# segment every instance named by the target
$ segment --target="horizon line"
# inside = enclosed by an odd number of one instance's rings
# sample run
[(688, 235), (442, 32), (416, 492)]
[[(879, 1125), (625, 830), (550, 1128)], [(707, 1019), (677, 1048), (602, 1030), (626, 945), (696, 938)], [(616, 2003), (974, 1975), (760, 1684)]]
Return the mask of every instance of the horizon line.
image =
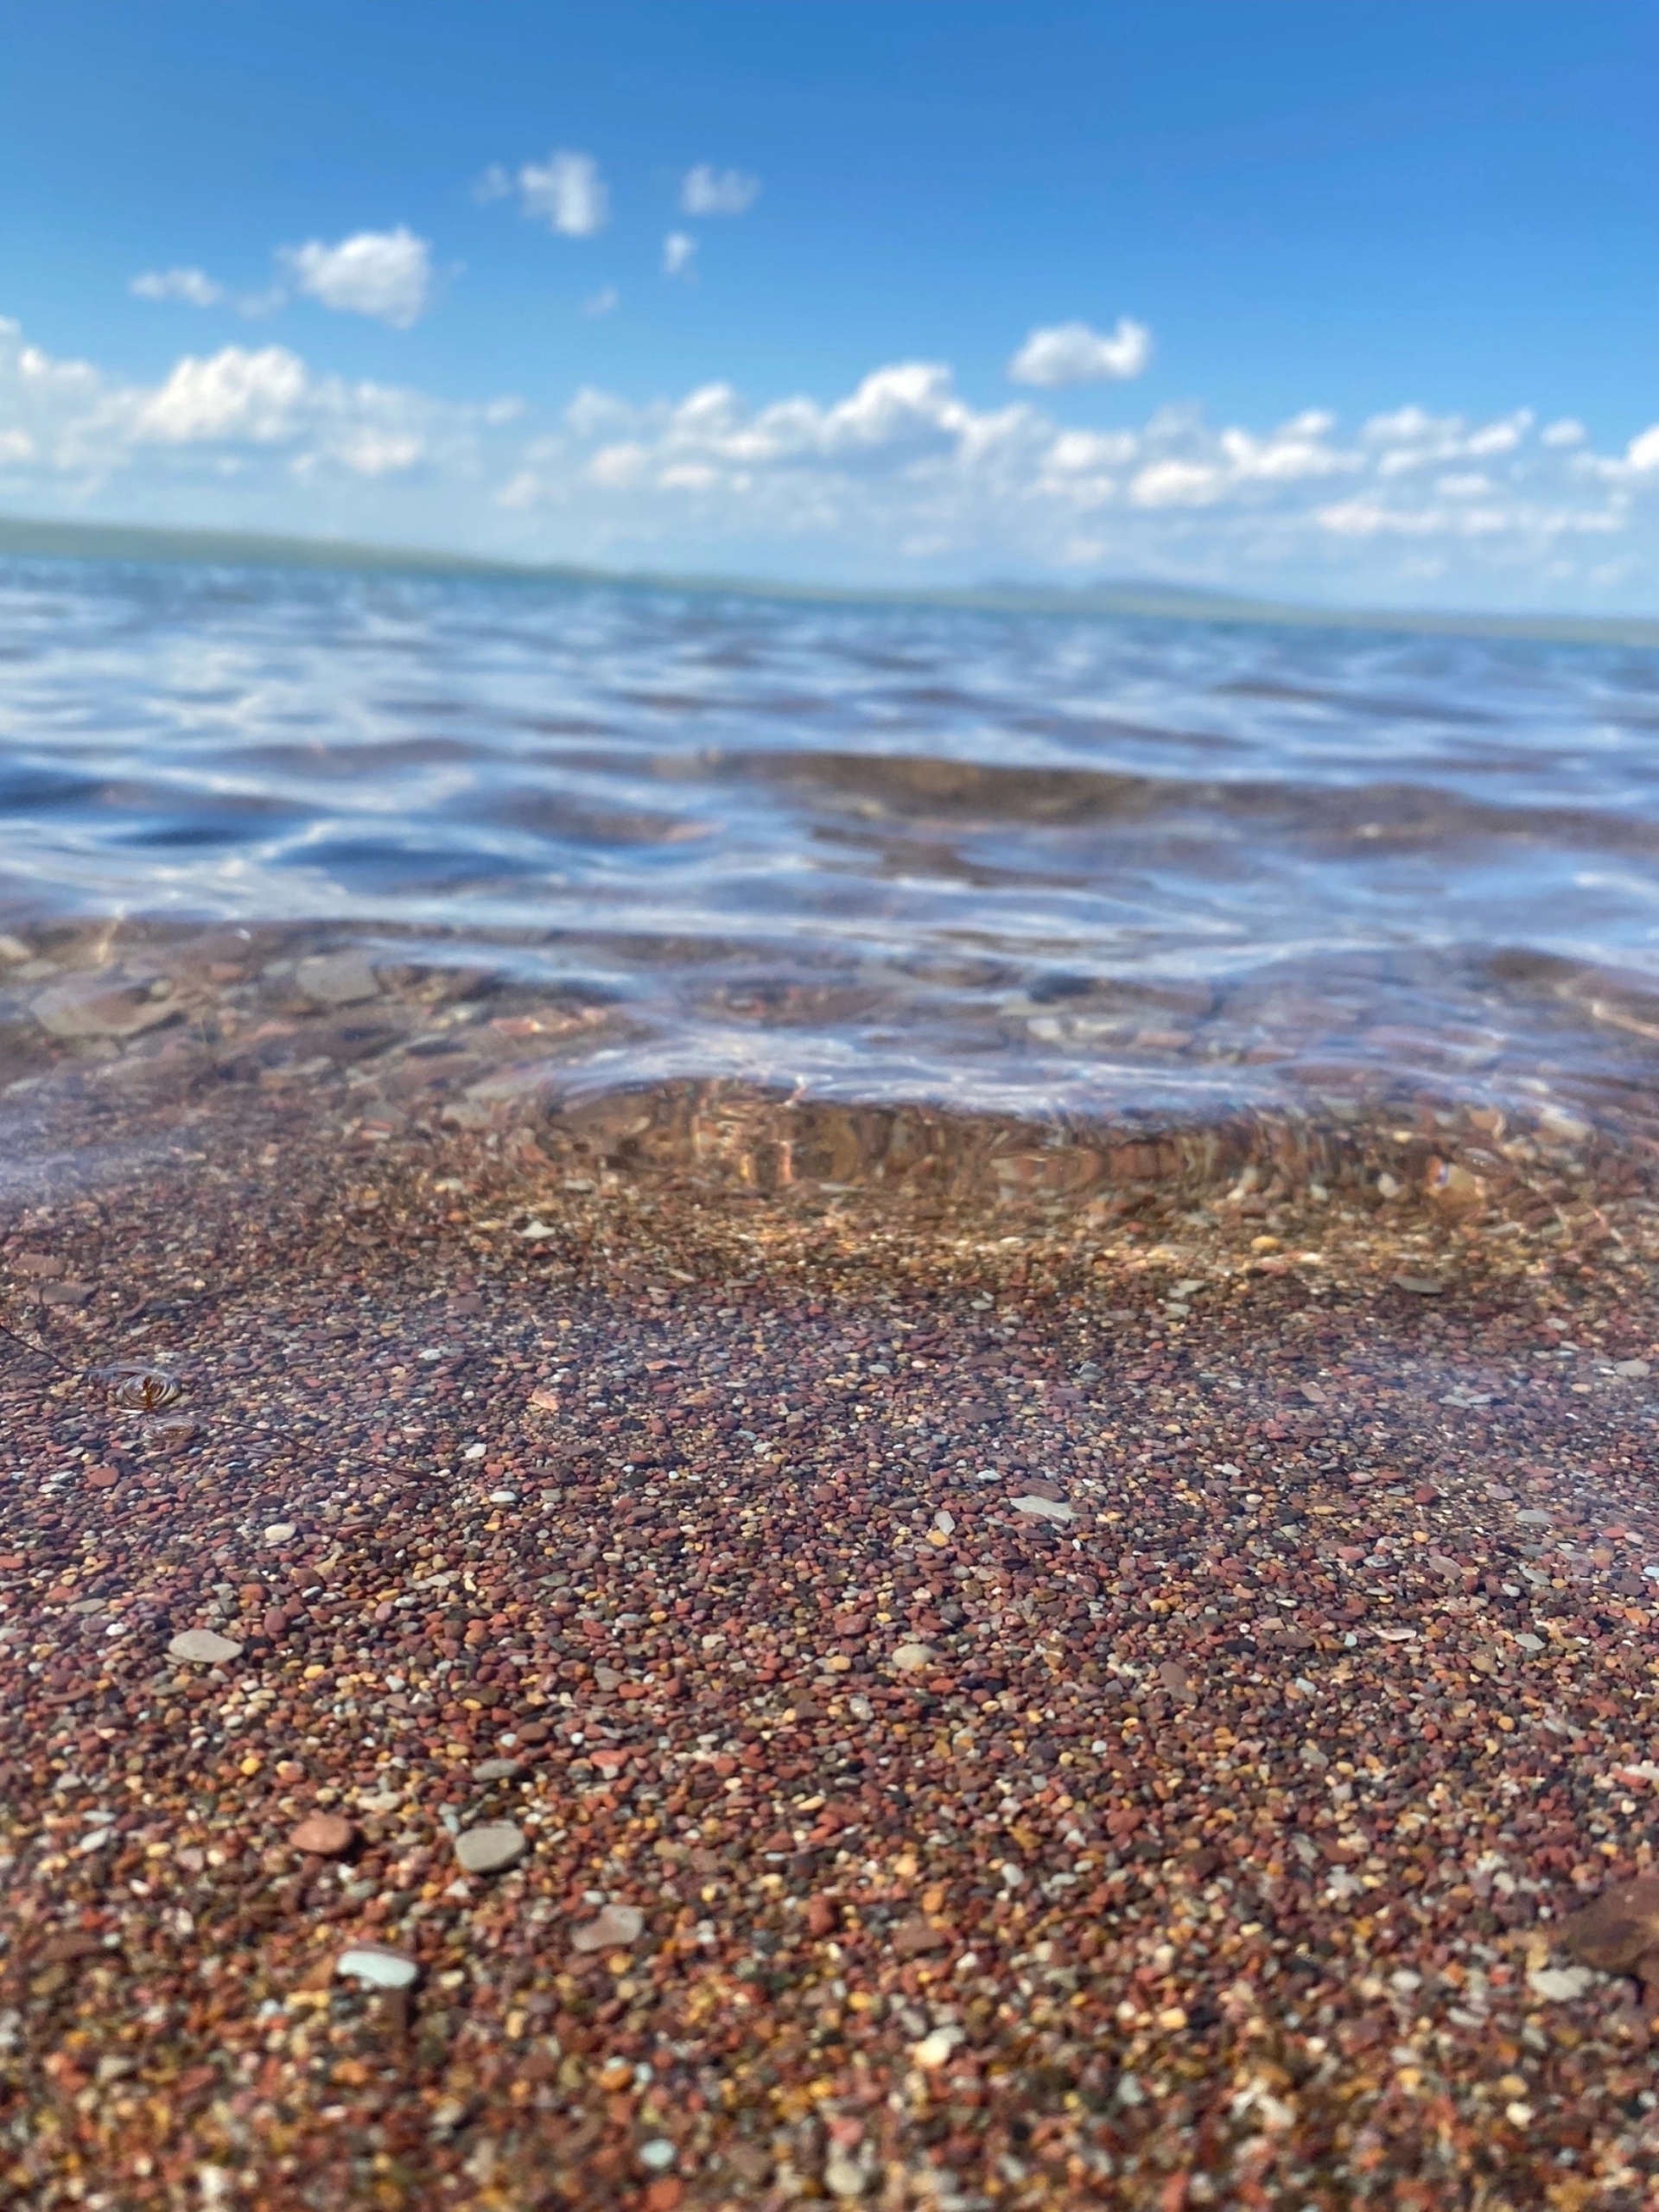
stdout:
[(0, 557), (264, 567), (363, 574), (471, 576), (490, 581), (562, 583), (579, 587), (718, 594), (829, 605), (879, 605), (1098, 619), (1142, 619), (1320, 628), (1357, 628), (1554, 642), (1659, 646), (1659, 618), (1338, 607), (1257, 598), (1224, 588), (1147, 579), (1065, 584), (991, 582), (978, 585), (840, 584), (644, 569), (613, 569), (574, 562), (526, 563), (491, 556), (328, 537), (135, 523), (92, 523), (0, 514)]

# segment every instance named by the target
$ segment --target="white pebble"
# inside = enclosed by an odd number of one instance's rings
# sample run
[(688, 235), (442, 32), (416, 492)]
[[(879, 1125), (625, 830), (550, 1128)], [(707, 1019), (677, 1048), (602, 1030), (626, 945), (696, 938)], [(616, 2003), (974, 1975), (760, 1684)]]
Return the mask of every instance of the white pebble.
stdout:
[(893, 1664), (898, 1670), (907, 1672), (919, 1670), (931, 1663), (935, 1655), (930, 1646), (918, 1643), (907, 1643), (898, 1647), (893, 1654)]
[(1564, 1968), (1534, 1967), (1528, 1974), (1528, 1984), (1533, 1993), (1548, 2002), (1570, 2001), (1582, 1996), (1592, 1985), (1596, 1976), (1587, 1968), (1580, 1966)]
[(639, 2152), (639, 2162), (652, 2172), (664, 2173), (673, 2166), (677, 2155), (674, 2145), (666, 2139), (656, 2138), (643, 2144)]
[(963, 2039), (963, 2031), (952, 2025), (936, 2029), (912, 2047), (911, 2056), (917, 2067), (931, 2070), (946, 2063), (955, 2049)]
[(365, 1945), (352, 1948), (341, 1954), (335, 1964), (335, 1974), (354, 1979), (373, 1986), (391, 1990), (407, 1988), (416, 1981), (419, 1970), (416, 1962), (391, 1951)]
[(279, 1546), (291, 1540), (296, 1533), (296, 1525), (290, 1522), (279, 1522), (268, 1525), (263, 1532), (263, 1540), (267, 1545)]

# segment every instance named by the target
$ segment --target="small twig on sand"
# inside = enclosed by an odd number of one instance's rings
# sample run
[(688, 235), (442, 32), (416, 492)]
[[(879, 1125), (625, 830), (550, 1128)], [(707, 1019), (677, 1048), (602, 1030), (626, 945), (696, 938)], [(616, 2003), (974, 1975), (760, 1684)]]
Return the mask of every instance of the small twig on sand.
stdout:
[(86, 1370), (73, 1367), (48, 1345), (32, 1344), (4, 1324), (0, 1322), (0, 1334), (25, 1351), (47, 1358), (73, 1377), (79, 1379)]

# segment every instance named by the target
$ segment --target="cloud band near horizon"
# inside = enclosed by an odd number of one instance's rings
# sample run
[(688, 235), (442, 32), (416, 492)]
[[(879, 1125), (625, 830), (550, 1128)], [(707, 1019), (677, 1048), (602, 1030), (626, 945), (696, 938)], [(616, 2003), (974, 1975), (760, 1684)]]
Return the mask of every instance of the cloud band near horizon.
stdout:
[[(736, 560), (800, 577), (971, 581), (995, 573), (1065, 577), (1137, 570), (1200, 583), (1370, 598), (1618, 611), (1649, 605), (1658, 587), (1659, 423), (1603, 454), (1570, 417), (1541, 424), (1525, 409), (1484, 422), (1404, 404), (1348, 428), (1314, 407), (1265, 428), (1210, 424), (1198, 407), (1156, 409), (1141, 424), (1107, 430), (1068, 425), (1033, 399), (976, 406), (944, 364), (912, 360), (879, 366), (840, 397), (750, 400), (724, 381), (641, 404), (586, 388), (556, 417), (540, 416), (510, 393), (465, 405), (400, 386), (322, 374), (280, 344), (184, 355), (149, 385), (31, 346), (16, 323), (0, 321), (0, 503), (21, 512), (397, 537), (533, 557), (721, 567)], [(405, 257), (295, 266), (325, 300), (390, 320), (417, 309), (430, 269)], [(1051, 346), (1033, 384), (1051, 392), (1069, 381)], [(1087, 359), (1074, 326), (1059, 326), (1074, 369)], [(1124, 323), (1102, 344), (1124, 346)]]

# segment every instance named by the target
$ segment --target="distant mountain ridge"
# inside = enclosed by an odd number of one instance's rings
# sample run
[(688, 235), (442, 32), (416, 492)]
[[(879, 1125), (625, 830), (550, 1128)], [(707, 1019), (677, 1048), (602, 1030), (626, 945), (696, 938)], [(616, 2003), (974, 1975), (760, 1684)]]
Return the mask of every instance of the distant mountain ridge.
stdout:
[(519, 582), (721, 594), (808, 603), (930, 607), (1104, 619), (1146, 619), (1519, 639), (1659, 647), (1659, 618), (1611, 618), (1325, 607), (1257, 599), (1211, 588), (1137, 580), (1110, 580), (1065, 587), (996, 581), (969, 587), (842, 587), (640, 570), (616, 571), (571, 563), (534, 564), (436, 550), (270, 534), (0, 517), (0, 558), (60, 559), (276, 568), (389, 575), (469, 576)]

